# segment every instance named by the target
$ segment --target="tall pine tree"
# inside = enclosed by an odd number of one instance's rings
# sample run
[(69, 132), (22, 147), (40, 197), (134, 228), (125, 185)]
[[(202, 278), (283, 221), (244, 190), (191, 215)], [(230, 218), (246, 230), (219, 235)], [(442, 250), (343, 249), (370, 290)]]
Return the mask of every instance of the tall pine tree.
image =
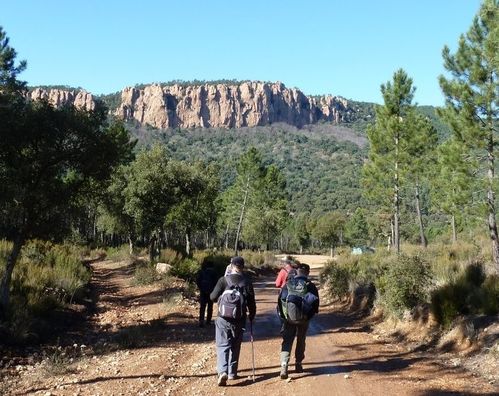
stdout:
[(458, 49), (454, 55), (447, 46), (443, 49), (444, 66), (450, 72), (450, 77), (440, 76), (439, 81), (446, 98), (446, 107), (441, 113), (452, 128), (456, 139), (470, 149), (481, 169), (485, 186), (486, 195), (484, 199), (486, 203), (489, 232), (492, 243), (493, 258), (497, 272), (499, 273), (499, 242), (496, 218), (495, 198), (496, 180), (495, 163), (497, 154), (498, 110), (499, 93), (498, 82), (499, 57), (498, 53), (499, 43), (499, 9), (498, 0), (485, 0), (482, 5), (468, 32), (460, 37)]
[(398, 254), (400, 250), (400, 199), (401, 183), (407, 172), (410, 155), (409, 151), (411, 138), (414, 107), (412, 101), (415, 89), (412, 85), (412, 80), (404, 70), (400, 69), (394, 73), (393, 80), (381, 85), (381, 91), (384, 101), (384, 105), (376, 107), (376, 122), (368, 128), (368, 138), (370, 143), (369, 160), (364, 167), (364, 185), (369, 196), (386, 208), (390, 201), (392, 220), (392, 245)]

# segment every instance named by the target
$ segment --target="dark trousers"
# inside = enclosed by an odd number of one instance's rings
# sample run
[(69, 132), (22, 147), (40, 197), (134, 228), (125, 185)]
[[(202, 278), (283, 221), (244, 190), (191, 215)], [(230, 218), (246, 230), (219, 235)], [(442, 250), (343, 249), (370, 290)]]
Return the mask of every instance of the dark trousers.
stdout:
[(230, 322), (221, 317), (217, 317), (216, 322), (216, 338), (217, 360), (217, 374), (226, 373), (230, 376), (237, 375), (238, 366), (238, 362), (244, 329), (244, 321)]
[(283, 339), (281, 347), (281, 352), (280, 357), (281, 365), (288, 365), (290, 358), (292, 347), (295, 338), (296, 336), (295, 361), (297, 363), (301, 363), (305, 357), (306, 335), (308, 328), (308, 322), (301, 324), (297, 325), (289, 324), (287, 321), (283, 320), (281, 330), (281, 334)]
[(213, 301), (211, 301), (209, 293), (205, 293), (201, 292), (199, 300), (200, 304), (199, 317), (199, 321), (200, 323), (204, 323), (205, 311), (207, 311), (206, 314), (206, 321), (207, 323), (211, 322), (212, 318), (213, 308)]

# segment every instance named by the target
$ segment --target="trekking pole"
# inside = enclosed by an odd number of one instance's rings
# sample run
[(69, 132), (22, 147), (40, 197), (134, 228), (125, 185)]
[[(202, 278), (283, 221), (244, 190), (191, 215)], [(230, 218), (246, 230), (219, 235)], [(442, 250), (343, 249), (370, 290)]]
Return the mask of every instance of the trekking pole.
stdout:
[(252, 352), (252, 377), (254, 383), (255, 381), (255, 358), (254, 347), (253, 328), (253, 321), (250, 321), (250, 337)]

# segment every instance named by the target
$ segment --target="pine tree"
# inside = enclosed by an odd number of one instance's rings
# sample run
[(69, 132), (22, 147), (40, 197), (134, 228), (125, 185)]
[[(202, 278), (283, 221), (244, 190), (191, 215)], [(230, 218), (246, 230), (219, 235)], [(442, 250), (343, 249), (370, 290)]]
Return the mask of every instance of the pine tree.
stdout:
[(472, 199), (472, 192), (474, 189), (474, 175), (477, 164), (470, 161), (470, 154), (462, 143), (453, 138), (451, 138), (438, 147), (438, 156), (437, 171), (433, 180), (432, 196), (436, 206), (450, 217), (450, 221), (452, 233), (452, 241), (454, 244), (457, 240), (457, 219), (465, 214), (465, 209), (470, 210)]
[(408, 170), (408, 165), (410, 157), (409, 149), (413, 130), (412, 126), (414, 107), (412, 101), (415, 89), (412, 85), (412, 81), (403, 69), (394, 72), (393, 81), (380, 85), (384, 101), (384, 105), (376, 107), (376, 123), (368, 127), (368, 138), (370, 143), (369, 160), (364, 167), (364, 185), (368, 196), (372, 198), (383, 207), (391, 207), (393, 231), (392, 236), (392, 244), (398, 254), (400, 250), (400, 196), (401, 184)]
[(407, 124), (411, 129), (408, 138), (407, 150), (409, 155), (408, 158), (408, 166), (407, 179), (414, 191), (414, 206), (416, 210), (417, 221), (419, 228), (421, 246), (427, 247), (427, 239), (425, 233), (421, 200), (421, 191), (424, 186), (428, 186), (430, 177), (434, 171), (436, 161), (435, 150), (437, 146), (437, 132), (428, 118), (416, 112), (410, 112), (407, 120)]
[(499, 59), (498, 51), (499, 45), (499, 9), (498, 0), (485, 0), (482, 5), (468, 32), (460, 37), (458, 49), (455, 54), (451, 54), (450, 49), (446, 46), (443, 50), (444, 66), (451, 74), (450, 79), (440, 75), (439, 81), (446, 98), (446, 107), (441, 113), (451, 127), (456, 139), (470, 149), (480, 167), (487, 193), (484, 199), (486, 203), (489, 232), (492, 243), (493, 257), (497, 272), (499, 273), (499, 242), (496, 219), (495, 199), (496, 181), (495, 166), (497, 151), (498, 115), (498, 104), (499, 98), (498, 81)]

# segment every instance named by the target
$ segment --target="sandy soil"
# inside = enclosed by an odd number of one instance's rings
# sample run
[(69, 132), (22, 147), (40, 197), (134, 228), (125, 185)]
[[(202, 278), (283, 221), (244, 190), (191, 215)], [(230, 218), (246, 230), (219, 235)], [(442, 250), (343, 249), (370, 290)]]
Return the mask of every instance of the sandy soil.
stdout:
[[(202, 329), (197, 327), (197, 305), (194, 299), (182, 297), (178, 285), (174, 283), (146, 286), (131, 286), (133, 269), (125, 263), (102, 261), (92, 264), (94, 271), (93, 286), (98, 299), (95, 314), (86, 326), (66, 335), (61, 343), (61, 353), (46, 353), (3, 371), (5, 377), (0, 388), (0, 393), (12, 395), (36, 394), (47, 395), (299, 395), (400, 395), (499, 394), (499, 388), (459, 367), (455, 367), (435, 355), (408, 351), (401, 345), (387, 344), (372, 333), (369, 321), (338, 306), (322, 305), (320, 314), (311, 322), (304, 365), (305, 373), (290, 373), (290, 380), (279, 380), (280, 323), (275, 313), (275, 303), (278, 291), (273, 285), (273, 278), (263, 277), (255, 280), (258, 313), (254, 326), (255, 382), (252, 377), (250, 330), (246, 332), (241, 353), (239, 379), (228, 383), (226, 388), (216, 386), (215, 365), (214, 326)], [(313, 266), (312, 278), (316, 280), (320, 266), (330, 258), (326, 256), (298, 256), (299, 260)]]

